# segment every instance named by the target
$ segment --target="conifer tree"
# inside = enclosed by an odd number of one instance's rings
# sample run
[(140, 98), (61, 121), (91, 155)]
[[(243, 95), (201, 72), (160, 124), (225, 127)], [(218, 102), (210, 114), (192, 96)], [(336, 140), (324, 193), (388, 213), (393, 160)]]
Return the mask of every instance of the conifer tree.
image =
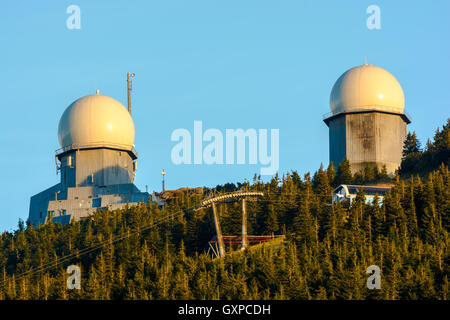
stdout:
[(408, 132), (405, 140), (404, 143), (402, 154), (403, 158), (406, 158), (408, 155), (417, 153), (421, 152), (420, 144), (419, 140), (418, 140), (415, 132), (412, 133)]
[(335, 185), (344, 184), (351, 184), (352, 182), (352, 175), (350, 167), (350, 163), (348, 159), (346, 157), (338, 166), (338, 167), (335, 180)]
[(335, 178), (336, 174), (335, 170), (334, 163), (331, 161), (328, 166), (327, 170), (326, 170), (328, 178), (328, 181), (330, 185), (335, 186), (334, 183)]

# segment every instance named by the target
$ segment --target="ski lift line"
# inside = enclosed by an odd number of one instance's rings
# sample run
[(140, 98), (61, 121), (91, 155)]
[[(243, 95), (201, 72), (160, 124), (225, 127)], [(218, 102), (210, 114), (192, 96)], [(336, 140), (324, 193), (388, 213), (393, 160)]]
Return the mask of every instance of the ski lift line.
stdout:
[[(84, 248), (77, 252), (75, 252), (54, 260), (38, 267), (25, 272), (19, 275), (15, 279), (16, 282), (26, 277), (38, 274), (39, 273), (53, 268), (76, 257), (80, 257), (92, 252), (103, 247), (120, 241), (133, 235), (141, 233), (168, 221), (189, 210), (196, 210), (205, 206), (201, 205), (184, 209), (174, 213), (171, 213), (164, 217), (156, 220), (152, 224), (141, 227), (130, 232), (126, 232), (112, 239), (108, 239), (91, 246)], [(260, 196), (265, 194), (262, 192), (230, 192), (214, 198), (206, 200), (206, 205), (209, 206), (208, 204), (219, 200), (216, 198), (225, 199), (229, 199), (235, 197), (256, 196), (254, 195)], [(0, 288), (4, 286), (8, 281), (0, 281)], [(276, 199), (271, 200), (260, 200), (258, 201), (277, 202)], [(272, 193), (281, 193), (281, 190), (277, 192), (269, 192)]]
[[(36, 274), (53, 268), (74, 258), (75, 257), (79, 257), (92, 252), (104, 246), (104, 243), (100, 243), (93, 246), (86, 248), (82, 250), (78, 253), (74, 253), (60, 258), (45, 265), (28, 271), (22, 274), (15, 278), (15, 282), (29, 276), (37, 275)], [(161, 223), (166, 222), (170, 220), (169, 218), (175, 217), (175, 214), (167, 217), (168, 219), (161, 220), (160, 223), (152, 225), (147, 228), (142, 228), (142, 230), (121, 236), (111, 241), (109, 239), (106, 244), (106, 245), (114, 243), (124, 239), (132, 235), (146, 231), (152, 227), (160, 224)], [(4, 286), (5, 282), (0, 283), (0, 287)]]
[[(135, 234), (137, 232), (133, 232), (133, 233), (120, 236), (113, 240), (107, 240), (106, 243), (101, 242), (89, 247), (83, 249), (77, 253), (73, 253), (66, 256), (64, 256), (46, 264), (34, 269), (32, 269), (16, 277), (16, 281), (20, 280), (28, 276), (34, 275), (57, 266), (65, 262), (69, 261), (75, 257), (79, 257), (94, 251), (102, 247), (111, 243), (114, 243)], [(149, 228), (143, 228), (142, 231), (147, 231), (145, 230)], [(0, 283), (0, 288), (5, 283)], [(160, 223), (165, 222), (164, 220)], [(171, 218), (172, 216), (167, 217)]]
[[(191, 207), (168, 215), (161, 219), (157, 219), (152, 225), (148, 225), (140, 228), (130, 233), (124, 233), (114, 239), (108, 239), (96, 244), (89, 247), (84, 248), (77, 252), (72, 253), (40, 266), (38, 268), (32, 269), (20, 275), (15, 278), (16, 281), (23, 279), (25, 277), (33, 275), (53, 268), (76, 257), (83, 256), (94, 251), (110, 244), (115, 243), (136, 234), (138, 234), (148, 230), (161, 224), (167, 222), (176, 217), (177, 214), (183, 213), (188, 210), (192, 209), (196, 209), (196, 207)], [(0, 287), (4, 286), (4, 281), (0, 282)], [(273, 201), (267, 200), (270, 202), (277, 202)]]
[[(108, 239), (89, 247), (83, 249), (78, 252), (72, 253), (45, 264), (37, 268), (32, 269), (26, 272), (19, 275), (15, 278), (15, 281), (18, 281), (29, 276), (35, 275), (39, 273), (44, 271), (49, 270), (65, 262), (69, 261), (75, 257), (80, 257), (99, 249), (104, 246), (120, 241), (133, 235), (141, 233), (148, 230), (161, 224), (169, 221), (174, 218), (179, 214), (184, 213), (181, 209), (180, 211), (168, 215), (163, 218), (159, 219), (155, 222), (153, 224), (142, 227), (129, 233), (127, 232), (118, 236), (114, 239)], [(0, 282), (0, 287), (3, 287), (7, 282), (7, 281)], [(193, 208), (188, 208), (184, 210), (192, 209)]]
[[(103, 241), (93, 245), (89, 247), (84, 248), (77, 252), (72, 253), (45, 264), (35, 269), (32, 269), (18, 276), (16, 280), (24, 276), (27, 276), (33, 274), (33, 271), (41, 272), (47, 269), (47, 266), (50, 267), (56, 266), (74, 257), (78, 257), (91, 252), (102, 247), (111, 243), (115, 243), (128, 237), (148, 230), (156, 226), (169, 221), (174, 218), (179, 214), (183, 213), (186, 211), (198, 208), (197, 206), (181, 210), (177, 212), (168, 214), (168, 215), (160, 219), (156, 219), (155, 222), (150, 225), (144, 226), (139, 228), (135, 230), (130, 233), (124, 233), (121, 235), (114, 238), (116, 239), (107, 239)], [(0, 287), (4, 284), (0, 281)]]

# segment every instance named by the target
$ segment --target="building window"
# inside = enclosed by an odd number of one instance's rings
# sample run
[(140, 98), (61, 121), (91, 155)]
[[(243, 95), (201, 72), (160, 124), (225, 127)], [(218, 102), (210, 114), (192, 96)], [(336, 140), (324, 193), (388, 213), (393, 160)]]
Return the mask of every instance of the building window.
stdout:
[(92, 200), (92, 207), (100, 207), (101, 205), (101, 198), (96, 198)]

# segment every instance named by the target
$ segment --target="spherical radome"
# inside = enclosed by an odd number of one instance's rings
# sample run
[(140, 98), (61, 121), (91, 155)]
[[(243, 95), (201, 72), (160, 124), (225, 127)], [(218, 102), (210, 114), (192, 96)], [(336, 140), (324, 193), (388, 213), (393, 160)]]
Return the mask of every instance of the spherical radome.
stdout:
[(64, 112), (60, 120), (58, 130), (58, 137), (61, 148), (69, 147), (104, 146), (132, 149), (134, 145), (135, 130), (133, 121), (127, 109), (118, 101), (110, 97), (97, 94), (95, 95), (87, 95), (73, 102)]
[(390, 73), (384, 69), (373, 65), (366, 64), (352, 68), (341, 75), (333, 86), (330, 97), (330, 109), (333, 114), (352, 111), (377, 110), (394, 113), (402, 114), (404, 110), (405, 100), (403, 89), (395, 77)]

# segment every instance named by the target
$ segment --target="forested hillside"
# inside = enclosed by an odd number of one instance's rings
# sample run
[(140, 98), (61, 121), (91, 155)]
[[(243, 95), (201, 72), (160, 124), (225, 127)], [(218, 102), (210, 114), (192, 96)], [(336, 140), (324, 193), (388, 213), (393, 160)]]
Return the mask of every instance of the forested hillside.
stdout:
[[(321, 167), (312, 177), (308, 174), (301, 178), (295, 171), (263, 183), (257, 176), (252, 183), (220, 185), (215, 190), (203, 189), (201, 193), (180, 192), (161, 210), (155, 205), (144, 203), (137, 207), (114, 211), (100, 210), (90, 219), (64, 226), (54, 223), (34, 227), (20, 223), (17, 232), (0, 234), (0, 299), (449, 299), (449, 247), (450, 178), (448, 168), (444, 163), (426, 176), (411, 175), (404, 179), (397, 175), (391, 182), (396, 186), (385, 196), (382, 206), (376, 201), (367, 205), (361, 192), (352, 204), (346, 203), (331, 204), (331, 192), (333, 185), (354, 178), (344, 163), (336, 173), (331, 165), (326, 171)], [(238, 187), (242, 189), (264, 191), (264, 197), (257, 202), (248, 202), (249, 227), (248, 235), (286, 234), (286, 240), (281, 247), (267, 246), (257, 250), (249, 250), (220, 259), (213, 259), (205, 253), (215, 232), (210, 209), (192, 210), (203, 198), (212, 192), (234, 191)], [(239, 203), (218, 206), (223, 234), (236, 235), (240, 234), (241, 210)], [(81, 290), (66, 290), (67, 266), (73, 264), (81, 266)], [(371, 264), (381, 267), (381, 290), (368, 290), (366, 270)]]
[(431, 170), (438, 168), (443, 163), (448, 166), (450, 165), (450, 119), (448, 119), (446, 124), (440, 129), (438, 128), (435, 133), (432, 141), (428, 140), (424, 148), (414, 132), (408, 134), (405, 141), (403, 152), (403, 160), (399, 171), (402, 176), (414, 174), (425, 174)]

